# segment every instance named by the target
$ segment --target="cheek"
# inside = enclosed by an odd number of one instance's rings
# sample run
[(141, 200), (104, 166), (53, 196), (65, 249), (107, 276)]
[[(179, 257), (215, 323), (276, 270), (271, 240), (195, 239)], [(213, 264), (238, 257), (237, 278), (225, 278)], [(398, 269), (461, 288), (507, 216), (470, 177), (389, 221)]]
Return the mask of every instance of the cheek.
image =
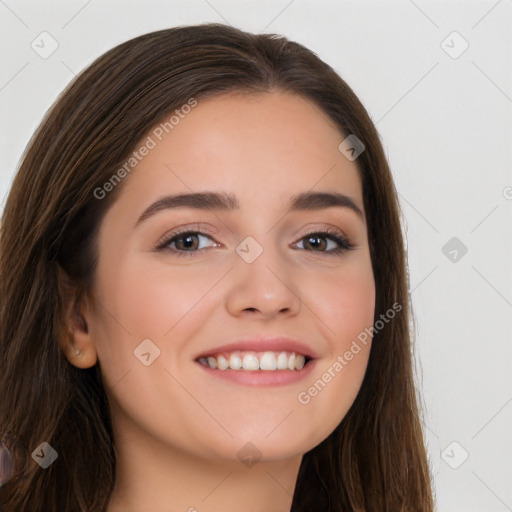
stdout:
[[(194, 318), (203, 314), (202, 307), (208, 303), (208, 293), (219, 279), (217, 274), (208, 269), (192, 271), (192, 267), (187, 266), (171, 268), (161, 264), (148, 265), (148, 254), (135, 253), (129, 258), (114, 261), (105, 258), (98, 274), (101, 287), (98, 291), (100, 305), (98, 318), (94, 325), (93, 335), (106, 384), (114, 385), (130, 371), (132, 375), (145, 368), (136, 358), (136, 353), (143, 341), (149, 339), (155, 346), (149, 345), (158, 357), (155, 361), (157, 366), (174, 366), (181, 355), (188, 337), (192, 336), (201, 323)], [(143, 376), (148, 386), (155, 377), (154, 372), (146, 372)]]
[(317, 279), (309, 283), (315, 292), (304, 298), (304, 302), (313, 310), (320, 320), (317, 324), (323, 337), (329, 341), (329, 352), (318, 364), (314, 377), (305, 383), (297, 398), (300, 410), (304, 417), (316, 417), (315, 423), (304, 423), (311, 427), (310, 438), (314, 444), (324, 439), (336, 428), (348, 411), (358, 394), (367, 366), (371, 345), (371, 337), (364, 331), (373, 326), (375, 307), (375, 285), (369, 257), (346, 265), (339, 273), (333, 273), (330, 279)]
[(302, 281), (303, 300), (306, 305), (310, 307), (320, 320), (319, 325), (325, 338), (331, 341), (330, 346), (333, 356), (344, 350), (358, 334), (373, 325), (375, 306), (375, 284), (370, 260), (369, 256), (360, 258), (355, 258), (338, 269), (326, 272), (325, 276), (313, 272)]
[(112, 317), (124, 326), (134, 340), (138, 339), (151, 338), (162, 340), (170, 330), (188, 314), (218, 279), (207, 269), (203, 272), (197, 270), (192, 272), (189, 267), (172, 268), (159, 264), (149, 265), (147, 255), (141, 254), (133, 257), (108, 275), (104, 275), (104, 288)]

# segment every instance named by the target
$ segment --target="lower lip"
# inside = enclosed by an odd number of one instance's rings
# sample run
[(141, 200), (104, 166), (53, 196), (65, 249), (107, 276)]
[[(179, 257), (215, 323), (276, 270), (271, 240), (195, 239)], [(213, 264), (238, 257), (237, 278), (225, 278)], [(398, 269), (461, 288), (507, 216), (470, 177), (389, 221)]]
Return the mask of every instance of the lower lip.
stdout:
[(253, 371), (247, 370), (234, 370), (230, 369), (224, 370), (214, 369), (206, 366), (198, 362), (197, 363), (204, 371), (213, 376), (240, 384), (267, 387), (291, 384), (298, 382), (307, 377), (313, 370), (316, 364), (316, 360), (311, 360), (300, 370), (276, 370), (272, 371), (258, 370)]

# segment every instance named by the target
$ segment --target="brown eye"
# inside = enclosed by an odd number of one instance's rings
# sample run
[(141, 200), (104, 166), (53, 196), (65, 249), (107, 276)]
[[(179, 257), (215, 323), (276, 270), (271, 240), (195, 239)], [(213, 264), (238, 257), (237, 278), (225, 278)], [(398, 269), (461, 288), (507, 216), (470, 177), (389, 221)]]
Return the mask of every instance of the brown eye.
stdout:
[(344, 236), (337, 232), (324, 231), (326, 232), (312, 232), (302, 238), (301, 243), (303, 240), (303, 248), (310, 252), (317, 252), (324, 253), (328, 255), (335, 255), (353, 249), (353, 247)]
[(193, 250), (197, 249), (199, 245), (198, 238), (197, 234), (186, 234), (188, 235), (183, 235), (175, 237), (171, 240), (175, 243), (176, 248), (179, 250)]
[(201, 244), (201, 239), (206, 239), (213, 240), (211, 236), (201, 232), (194, 231), (190, 231), (174, 232), (169, 235), (160, 243), (154, 248), (158, 251), (168, 251), (181, 256), (192, 256), (203, 249), (208, 248)]
[(318, 236), (309, 236), (305, 238), (306, 242), (306, 246), (312, 247), (313, 249), (323, 251), (327, 247), (327, 243), (323, 240), (326, 237)]

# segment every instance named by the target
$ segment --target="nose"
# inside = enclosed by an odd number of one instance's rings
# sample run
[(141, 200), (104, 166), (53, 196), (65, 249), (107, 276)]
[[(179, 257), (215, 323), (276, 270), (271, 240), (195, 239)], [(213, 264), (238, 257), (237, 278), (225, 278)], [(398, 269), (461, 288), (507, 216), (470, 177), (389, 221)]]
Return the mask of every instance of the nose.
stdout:
[(270, 319), (278, 315), (294, 316), (300, 312), (302, 303), (299, 291), (296, 286), (299, 277), (296, 272), (269, 250), (265, 250), (253, 263), (248, 263), (241, 258), (237, 258), (234, 271), (230, 273), (230, 287), (226, 299), (226, 306), (230, 314), (234, 316), (249, 315)]

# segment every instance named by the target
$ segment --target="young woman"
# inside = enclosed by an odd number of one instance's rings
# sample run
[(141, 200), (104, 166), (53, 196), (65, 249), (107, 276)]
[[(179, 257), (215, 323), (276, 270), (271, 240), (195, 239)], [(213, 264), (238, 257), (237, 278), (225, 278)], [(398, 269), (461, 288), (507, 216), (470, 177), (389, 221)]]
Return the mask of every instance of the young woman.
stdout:
[(0, 322), (1, 362), (0, 456), (4, 511), (211, 512), (228, 511), (433, 511), (432, 494), (413, 377), (404, 250), (396, 191), (375, 127), (357, 97), (335, 71), (304, 46), (275, 35), (255, 35), (217, 23), (161, 30), (135, 38), (105, 53), (72, 82), (45, 118), (30, 143), (14, 181), (3, 213), (0, 243)]

